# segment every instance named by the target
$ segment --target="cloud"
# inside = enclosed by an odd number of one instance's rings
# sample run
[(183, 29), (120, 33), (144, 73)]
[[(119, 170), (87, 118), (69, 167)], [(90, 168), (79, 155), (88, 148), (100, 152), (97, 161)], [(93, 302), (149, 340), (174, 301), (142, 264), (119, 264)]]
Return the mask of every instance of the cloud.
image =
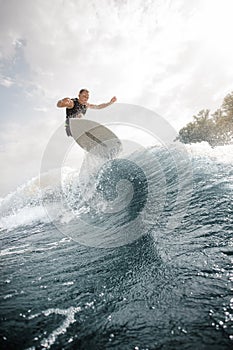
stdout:
[[(169, 7), (170, 1), (157, 1), (146, 4), (142, 0), (120, 2), (103, 0), (100, 7), (97, 1), (91, 1), (87, 3), (83, 1), (57, 1), (53, 4), (43, 1), (27, 1), (17, 2), (10, 0), (4, 6), (6, 20), (2, 22), (3, 32), (7, 33), (8, 40), (2, 48), (6, 55), (15, 55), (15, 43), (24, 41), (24, 54), (26, 62), (30, 65), (31, 74), (29, 78), (38, 86), (42, 87), (45, 95), (52, 98), (64, 91), (76, 91), (77, 86), (89, 86), (98, 91), (101, 87), (101, 92), (97, 92), (97, 99), (102, 98), (104, 88), (108, 90), (114, 88), (126, 98), (135, 99), (142, 94), (146, 83), (167, 70), (167, 65), (174, 65), (179, 55), (183, 38), (180, 31), (184, 28), (184, 15), (189, 15), (185, 10), (184, 2), (177, 2), (175, 6)], [(12, 11), (13, 3), (15, 11), (20, 14), (16, 19)], [(184, 14), (179, 13), (182, 5)]]
[[(193, 115), (203, 108), (217, 109), (226, 94), (232, 90), (233, 72), (233, 51), (231, 43), (231, 34), (233, 30), (233, 23), (230, 18), (233, 5), (231, 0), (189, 0), (126, 1), (104, 0), (78, 0), (58, 0), (53, 2), (44, 0), (1, 1), (0, 36), (0, 72), (2, 136), (1, 143), (5, 150), (6, 156), (1, 155), (1, 161), (10, 163), (5, 182), (9, 173), (13, 171), (14, 161), (26, 159), (32, 170), (36, 168), (27, 152), (34, 147), (33, 159), (39, 159), (41, 155), (41, 147), (64, 117), (64, 111), (56, 109), (56, 101), (62, 97), (76, 95), (79, 88), (86, 87), (91, 91), (90, 102), (99, 103), (108, 101), (113, 95), (117, 96), (119, 102), (137, 104), (151, 109), (163, 116), (177, 129), (190, 121)], [(22, 136), (18, 144), (15, 143), (19, 131)], [(22, 173), (26, 173), (22, 165)]]
[[(40, 118), (32, 120), (26, 124), (9, 123), (7, 128), (1, 129), (0, 134), (1, 141), (0, 150), (1, 177), (0, 192), (0, 196), (5, 195), (11, 191), (14, 191), (17, 186), (26, 182), (35, 176), (39, 176), (40, 172), (41, 162), (44, 152), (49, 141), (56, 130), (56, 129), (64, 125), (62, 121), (46, 120), (46, 118), (38, 117)], [(58, 140), (53, 153), (50, 158), (51, 162), (58, 156), (62, 147), (66, 147), (67, 142), (72, 144), (72, 140), (66, 138), (63, 126), (61, 129), (61, 136)]]
[(44, 113), (48, 112), (48, 108), (44, 107), (34, 107), (34, 110), (40, 112), (44, 112)]
[(15, 83), (11, 78), (7, 77), (0, 77), (0, 85), (4, 87), (8, 88), (15, 84)]

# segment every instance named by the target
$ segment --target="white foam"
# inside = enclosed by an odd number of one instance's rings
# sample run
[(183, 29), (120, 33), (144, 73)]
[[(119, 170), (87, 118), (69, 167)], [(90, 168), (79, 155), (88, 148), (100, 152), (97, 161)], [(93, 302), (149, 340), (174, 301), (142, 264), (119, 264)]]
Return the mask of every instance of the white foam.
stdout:
[(69, 179), (68, 175), (73, 173), (73, 169), (69, 168), (65, 168), (63, 169), (57, 169), (33, 178), (17, 188), (14, 192), (8, 194), (5, 198), (1, 198), (0, 203), (0, 229), (13, 229), (20, 226), (30, 225), (38, 222), (49, 223), (51, 220), (48, 215), (47, 210), (49, 208), (44, 206), (43, 199), (49, 196), (51, 201), (50, 205), (55, 213), (52, 218), (60, 216), (56, 203), (56, 197), (60, 195), (62, 184), (62, 178)]
[(30, 248), (29, 244), (24, 244), (26, 245), (17, 246), (13, 246), (9, 248), (3, 249), (0, 251), (0, 256), (11, 255), (19, 254), (23, 254), (27, 251), (31, 249)]
[(39, 314), (40, 313), (33, 315), (29, 316), (29, 320), (33, 319), (41, 315), (41, 314), (45, 316), (46, 317), (50, 316), (52, 314), (62, 315), (65, 318), (62, 324), (57, 328), (49, 334), (47, 338), (42, 339), (40, 343), (41, 347), (49, 349), (56, 341), (57, 337), (62, 334), (65, 334), (70, 325), (76, 322), (75, 315), (76, 313), (81, 311), (81, 307), (71, 307), (67, 309), (66, 309), (53, 308), (43, 311)]
[(197, 156), (202, 157), (207, 157), (211, 159), (212, 160), (217, 161), (221, 163), (228, 164), (233, 164), (233, 144), (231, 145), (225, 145), (214, 147), (214, 148), (210, 146), (207, 142), (200, 142), (202, 143), (198, 143), (187, 145), (185, 145), (185, 146), (187, 150), (192, 156), (197, 157)]
[(1, 218), (0, 221), (0, 225), (1, 229), (7, 229), (7, 230), (15, 228), (20, 226), (24, 226), (38, 222), (43, 222), (47, 223), (50, 221), (45, 210), (42, 206), (36, 206), (38, 207), (33, 207), (31, 208), (25, 207), (19, 210), (15, 213), (11, 214)]

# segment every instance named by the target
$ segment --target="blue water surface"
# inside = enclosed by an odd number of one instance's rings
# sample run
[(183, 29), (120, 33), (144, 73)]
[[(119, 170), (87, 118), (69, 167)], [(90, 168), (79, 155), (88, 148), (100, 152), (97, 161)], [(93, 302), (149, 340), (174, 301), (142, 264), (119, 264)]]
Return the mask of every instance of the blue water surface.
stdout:
[[(34, 182), (29, 182), (1, 201), (1, 240), (0, 349), (84, 349), (98, 350), (109, 349), (136, 350), (209, 349), (214, 350), (233, 349), (233, 300), (232, 291), (233, 269), (232, 263), (233, 247), (233, 175), (232, 164), (217, 157), (189, 152), (192, 171), (191, 184), (187, 176), (187, 168), (180, 163), (179, 168), (173, 153), (160, 147), (144, 151), (123, 162), (109, 162), (102, 167), (90, 185), (86, 183), (86, 193), (90, 196), (83, 195), (78, 178), (74, 176), (64, 188), (55, 187), (51, 179), (50, 187), (43, 188), (43, 201)], [(116, 184), (123, 176), (128, 182), (132, 178), (134, 196), (129, 205), (124, 209), (119, 201), (119, 210), (103, 212), (103, 208), (99, 207), (99, 199), (113, 201), (117, 195)], [(176, 202), (183, 185), (188, 193)], [(50, 215), (54, 209), (53, 221), (43, 210), (46, 205)], [(58, 209), (62, 197), (63, 209)], [(94, 186), (96, 194), (90, 194)], [(69, 220), (69, 211), (74, 214)], [(134, 166), (142, 169), (141, 174)], [(174, 222), (174, 227), (167, 222)]]

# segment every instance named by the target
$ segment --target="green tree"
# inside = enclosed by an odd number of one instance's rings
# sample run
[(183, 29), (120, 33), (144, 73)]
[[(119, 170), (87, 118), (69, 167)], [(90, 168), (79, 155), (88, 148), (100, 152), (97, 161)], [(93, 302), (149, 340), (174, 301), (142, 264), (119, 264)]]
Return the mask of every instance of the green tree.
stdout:
[(230, 115), (233, 116), (233, 92), (230, 93), (224, 98), (221, 108), (224, 113), (226, 113), (226, 115)]
[(184, 143), (194, 143), (199, 142), (206, 141), (213, 146), (226, 144), (233, 143), (233, 91), (224, 98), (222, 106), (210, 116), (210, 109), (205, 109), (201, 110), (198, 114), (193, 116), (194, 121), (188, 124), (179, 131), (179, 135), (177, 139)]
[(207, 110), (201, 110), (198, 114), (193, 116), (194, 121), (190, 123), (188, 123), (186, 127), (182, 128), (179, 132), (179, 136), (178, 138), (181, 142), (186, 143), (194, 143), (199, 142), (206, 141), (211, 143), (212, 142), (214, 126), (214, 122), (213, 121), (210, 117), (210, 110), (206, 109)]

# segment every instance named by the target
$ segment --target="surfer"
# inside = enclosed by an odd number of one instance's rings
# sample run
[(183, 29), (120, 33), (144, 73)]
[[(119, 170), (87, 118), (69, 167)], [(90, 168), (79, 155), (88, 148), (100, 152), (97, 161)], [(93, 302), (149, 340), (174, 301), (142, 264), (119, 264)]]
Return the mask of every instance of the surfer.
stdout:
[(105, 108), (116, 102), (117, 98), (114, 96), (109, 102), (100, 104), (98, 105), (88, 103), (89, 95), (89, 91), (86, 89), (81, 89), (78, 94), (78, 98), (69, 98), (67, 97), (62, 99), (57, 102), (57, 107), (62, 108), (66, 107), (66, 121), (65, 125), (67, 136), (72, 136), (71, 134), (69, 122), (69, 118), (80, 118), (84, 116), (88, 108), (93, 109), (100, 109)]

